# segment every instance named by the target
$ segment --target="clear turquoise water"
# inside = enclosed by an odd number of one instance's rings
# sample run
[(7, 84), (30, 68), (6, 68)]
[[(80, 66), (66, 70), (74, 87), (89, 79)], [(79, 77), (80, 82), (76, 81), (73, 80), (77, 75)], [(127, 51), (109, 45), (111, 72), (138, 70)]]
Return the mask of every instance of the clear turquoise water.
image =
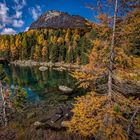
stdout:
[(7, 74), (7, 76), (9, 80), (9, 84), (13, 92), (16, 86), (19, 86), (25, 89), (27, 93), (27, 97), (29, 102), (32, 102), (45, 101), (52, 104), (56, 102), (64, 102), (71, 99), (72, 98), (67, 95), (66, 95), (60, 91), (59, 92), (58, 86), (60, 85), (64, 85), (69, 87), (74, 88), (75, 84), (76, 81), (70, 76), (69, 72), (65, 71), (61, 72), (53, 70), (48, 70), (44, 72), (41, 72), (38, 67), (22, 67), (11, 65), (5, 65), (4, 67)]

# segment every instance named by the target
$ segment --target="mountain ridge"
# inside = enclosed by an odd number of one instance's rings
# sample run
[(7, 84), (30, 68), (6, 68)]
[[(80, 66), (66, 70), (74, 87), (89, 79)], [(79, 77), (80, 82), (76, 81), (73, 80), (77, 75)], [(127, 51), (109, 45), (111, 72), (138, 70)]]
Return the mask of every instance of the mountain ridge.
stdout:
[(65, 12), (63, 12), (55, 10), (52, 10), (48, 11), (41, 15), (37, 20), (32, 23), (29, 29), (29, 30), (33, 29), (44, 28), (74, 28), (72, 29), (81, 28), (79, 29), (91, 28), (92, 26), (91, 22), (84, 18), (79, 15), (71, 15)]

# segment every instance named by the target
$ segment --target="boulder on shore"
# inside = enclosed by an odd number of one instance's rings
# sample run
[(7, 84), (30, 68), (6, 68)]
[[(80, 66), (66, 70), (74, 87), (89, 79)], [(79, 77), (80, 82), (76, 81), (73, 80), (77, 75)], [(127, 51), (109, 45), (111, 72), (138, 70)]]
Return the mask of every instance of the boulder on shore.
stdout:
[(48, 68), (43, 66), (39, 67), (40, 72), (41, 71), (45, 71), (49, 69)]
[(59, 86), (59, 90), (65, 93), (72, 93), (73, 89), (70, 88), (66, 86)]

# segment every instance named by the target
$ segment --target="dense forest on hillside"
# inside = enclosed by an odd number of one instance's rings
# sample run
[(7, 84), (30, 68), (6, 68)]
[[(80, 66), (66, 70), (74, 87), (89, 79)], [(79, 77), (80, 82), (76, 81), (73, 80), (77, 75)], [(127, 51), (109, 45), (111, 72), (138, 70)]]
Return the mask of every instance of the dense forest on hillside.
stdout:
[(30, 30), (26, 32), (17, 34), (18, 35), (1, 35), (0, 38), (0, 57), (5, 58), (7, 58), (13, 61), (14, 60), (32, 60), (46, 62), (62, 62), (82, 64), (87, 64), (88, 62), (88, 54), (90, 51), (92, 47), (91, 42), (91, 36), (95, 30), (89, 31), (77, 29), (37, 29), (35, 30)]

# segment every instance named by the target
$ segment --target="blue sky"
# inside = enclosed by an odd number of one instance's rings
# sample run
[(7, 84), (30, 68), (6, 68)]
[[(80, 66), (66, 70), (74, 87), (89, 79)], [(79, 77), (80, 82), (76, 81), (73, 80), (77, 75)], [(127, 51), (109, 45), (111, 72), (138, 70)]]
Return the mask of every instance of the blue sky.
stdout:
[(49, 10), (58, 10), (63, 12), (67, 12), (74, 15), (80, 15), (90, 20), (94, 21), (94, 12), (86, 7), (85, 5), (87, 4), (91, 4), (97, 0), (0, 0), (0, 34), (13, 34), (17, 33), (22, 32), (28, 29), (32, 22), (36, 20), (41, 14)]

